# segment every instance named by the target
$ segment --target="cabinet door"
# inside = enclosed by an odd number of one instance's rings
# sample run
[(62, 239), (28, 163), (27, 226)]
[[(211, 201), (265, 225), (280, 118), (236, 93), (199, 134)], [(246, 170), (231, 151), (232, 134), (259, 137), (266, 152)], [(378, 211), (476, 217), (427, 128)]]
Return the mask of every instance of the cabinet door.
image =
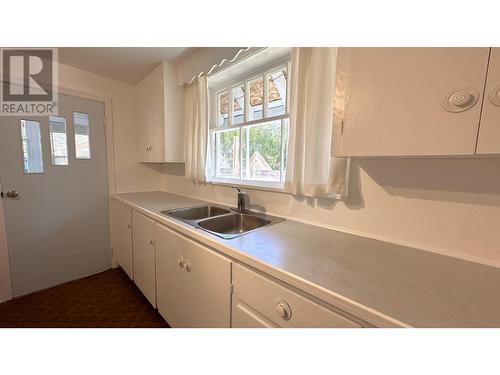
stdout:
[(410, 156), (473, 155), (475, 150), (483, 92), (490, 48), (339, 48), (338, 53), (334, 118), (334, 156)]
[(232, 319), (231, 328), (277, 328), (274, 324), (259, 314), (248, 306), (242, 302), (235, 296), (233, 300)]
[(138, 134), (138, 145), (140, 161), (153, 162), (158, 162), (165, 161), (164, 128), (164, 112), (165, 114), (164, 103), (163, 70), (161, 63), (138, 84), (138, 124), (137, 128)]
[(231, 261), (194, 241), (158, 224), (156, 230), (157, 254), (157, 283), (158, 309), (160, 313), (172, 327), (230, 327), (231, 295), (230, 287), (231, 281)]
[(481, 119), (477, 150), (477, 154), (500, 154), (500, 48), (492, 48), (491, 52), (486, 85), (485, 94)]
[(111, 237), (113, 252), (113, 254), (118, 264), (127, 274), (133, 280), (133, 261), (132, 238), (132, 218), (131, 209), (114, 200), (111, 200)]
[(133, 235), (133, 251), (134, 279), (135, 283), (152, 305), (156, 307), (156, 281), (154, 233), (155, 227), (155, 222), (144, 215), (137, 212), (133, 211), (132, 219)]

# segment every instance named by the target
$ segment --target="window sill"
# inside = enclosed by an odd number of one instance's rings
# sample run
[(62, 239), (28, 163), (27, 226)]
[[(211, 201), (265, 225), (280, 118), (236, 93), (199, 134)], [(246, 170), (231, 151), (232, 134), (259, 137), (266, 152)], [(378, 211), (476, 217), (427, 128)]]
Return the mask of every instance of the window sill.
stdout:
[(242, 183), (241, 180), (234, 180), (234, 181), (226, 179), (223, 180), (215, 179), (209, 182), (214, 185), (227, 186), (231, 187), (232, 186), (237, 186), (244, 189), (256, 190), (272, 192), (278, 193), (287, 194), (284, 190), (283, 184), (279, 183), (276, 183), (272, 185), (264, 184), (260, 184), (259, 182), (247, 183)]

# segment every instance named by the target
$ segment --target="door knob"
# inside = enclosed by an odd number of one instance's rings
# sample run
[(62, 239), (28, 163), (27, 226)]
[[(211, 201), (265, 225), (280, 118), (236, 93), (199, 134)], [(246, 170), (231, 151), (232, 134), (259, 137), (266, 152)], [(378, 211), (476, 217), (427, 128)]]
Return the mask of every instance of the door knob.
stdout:
[(9, 190), (6, 194), (7, 197), (12, 199), (16, 199), (19, 198), (19, 193), (17, 191), (13, 190)]

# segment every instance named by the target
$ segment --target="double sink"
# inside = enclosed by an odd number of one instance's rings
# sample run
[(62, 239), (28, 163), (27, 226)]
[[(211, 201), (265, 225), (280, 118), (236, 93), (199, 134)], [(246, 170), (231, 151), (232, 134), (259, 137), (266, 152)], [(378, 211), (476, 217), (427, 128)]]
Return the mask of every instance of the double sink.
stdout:
[(240, 212), (234, 209), (212, 205), (202, 205), (202, 206), (174, 209), (160, 212), (161, 213), (175, 218), (193, 226), (201, 229), (220, 237), (224, 239), (232, 239), (251, 232), (263, 227), (283, 221), (285, 219), (249, 211)]

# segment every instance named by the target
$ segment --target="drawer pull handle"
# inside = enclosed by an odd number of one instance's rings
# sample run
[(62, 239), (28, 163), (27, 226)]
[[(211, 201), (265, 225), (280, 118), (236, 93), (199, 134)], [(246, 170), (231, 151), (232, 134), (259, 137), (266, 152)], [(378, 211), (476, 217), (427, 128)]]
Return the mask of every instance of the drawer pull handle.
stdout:
[(278, 316), (285, 320), (290, 320), (292, 313), (291, 309), (289, 305), (286, 301), (282, 300), (279, 300), (275, 306), (275, 310)]
[(184, 264), (185, 266), (185, 268), (187, 272), (191, 272), (191, 264), (189, 260), (185, 260)]
[(181, 268), (184, 268), (185, 262), (184, 258), (182, 256), (178, 256), (177, 260), (178, 264)]

